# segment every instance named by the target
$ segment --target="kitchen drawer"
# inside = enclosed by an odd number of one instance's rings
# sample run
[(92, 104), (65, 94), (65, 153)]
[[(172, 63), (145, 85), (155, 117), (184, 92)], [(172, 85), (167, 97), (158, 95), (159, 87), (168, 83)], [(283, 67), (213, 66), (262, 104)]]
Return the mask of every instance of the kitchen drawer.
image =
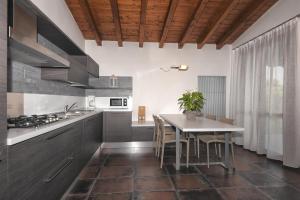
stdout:
[(153, 141), (153, 139), (154, 127), (133, 127), (132, 130), (132, 141)]
[(83, 125), (82, 121), (81, 121), (64, 127), (50, 132), (45, 135), (46, 148), (48, 149), (48, 155), (49, 159), (57, 159), (64, 158), (70, 154), (71, 153), (79, 153), (80, 151), (81, 140)]
[(101, 114), (93, 116), (85, 120), (84, 121), (84, 129), (82, 137), (81, 153), (80, 158), (81, 167), (83, 167), (90, 159), (96, 150), (100, 147), (102, 139), (101, 140), (102, 134), (101, 135), (102, 120), (101, 122), (102, 116), (102, 112)]
[(9, 192), (7, 191), (8, 187), (7, 186), (8, 182), (7, 169), (7, 159), (6, 150), (3, 149), (2, 155), (1, 153), (0, 156), (0, 188), (0, 199), (8, 199), (8, 196)]
[(78, 162), (79, 160), (75, 155), (71, 154), (63, 160), (54, 167), (53, 166), (51, 170), (43, 179), (43, 180), (42, 184), (40, 188), (43, 193), (42, 195), (39, 194), (39, 191), (37, 191), (38, 195), (44, 197), (38, 199), (49, 200), (56, 200), (61, 199), (61, 198), (68, 188), (72, 183), (76, 177), (78, 173)]
[(37, 199), (36, 192), (42, 184), (42, 178), (47, 174), (48, 170), (48, 161), (46, 143), (43, 135), (42, 135), (8, 147), (8, 169), (9, 191), (13, 199)]

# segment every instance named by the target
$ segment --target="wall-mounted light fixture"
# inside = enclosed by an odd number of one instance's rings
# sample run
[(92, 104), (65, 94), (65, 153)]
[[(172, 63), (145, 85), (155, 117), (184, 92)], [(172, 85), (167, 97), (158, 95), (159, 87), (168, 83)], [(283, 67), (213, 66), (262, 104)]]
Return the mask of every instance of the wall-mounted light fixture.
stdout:
[(166, 69), (166, 68), (161, 67), (160, 69), (165, 72), (168, 72), (172, 69), (177, 69), (179, 71), (187, 71), (189, 68), (189, 66), (184, 64), (180, 64), (182, 65), (177, 65), (171, 66), (171, 67)]

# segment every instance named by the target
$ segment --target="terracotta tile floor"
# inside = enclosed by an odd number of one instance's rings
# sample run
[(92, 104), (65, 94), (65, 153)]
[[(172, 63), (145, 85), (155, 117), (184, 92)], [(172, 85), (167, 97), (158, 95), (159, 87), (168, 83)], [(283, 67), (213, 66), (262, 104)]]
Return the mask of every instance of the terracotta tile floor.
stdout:
[[(264, 157), (236, 146), (235, 149), (236, 160), (235, 165), (236, 169), (233, 174), (228, 174), (221, 166), (212, 166), (208, 169), (207, 166), (190, 166), (189, 168), (183, 167), (177, 172), (172, 164), (175, 160), (174, 148), (167, 148), (166, 150), (164, 166), (161, 170), (159, 160), (154, 156), (153, 149), (149, 148), (105, 149), (95, 154), (88, 164), (82, 171), (65, 196), (65, 200), (174, 200), (195, 200), (200, 199), (217, 200), (221, 199), (236, 200), (263, 200), (267, 199), (286, 200), (300, 200), (300, 169), (294, 169), (283, 167), (281, 162), (269, 160)], [(190, 160), (195, 161), (206, 161), (206, 154), (204, 149), (199, 160), (191, 151)], [(211, 160), (216, 160), (220, 159), (215, 154), (212, 148)], [(182, 156), (182, 162), (185, 162), (185, 156)]]

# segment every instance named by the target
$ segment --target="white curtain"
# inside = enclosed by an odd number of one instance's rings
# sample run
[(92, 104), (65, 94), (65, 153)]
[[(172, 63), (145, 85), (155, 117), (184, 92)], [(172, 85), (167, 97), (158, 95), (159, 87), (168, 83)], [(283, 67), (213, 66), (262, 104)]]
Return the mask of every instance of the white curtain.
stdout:
[(298, 18), (295, 18), (238, 48), (233, 51), (233, 56), (231, 73), (230, 106), (230, 116), (235, 120), (236, 124), (245, 127), (243, 137), (235, 139), (237, 144), (241, 144), (248, 150), (255, 151), (259, 154), (266, 154), (268, 158), (279, 160), (283, 160), (285, 165), (296, 167), (300, 167), (300, 68), (297, 64), (298, 55), (297, 51), (299, 47), (298, 42), (299, 33)]

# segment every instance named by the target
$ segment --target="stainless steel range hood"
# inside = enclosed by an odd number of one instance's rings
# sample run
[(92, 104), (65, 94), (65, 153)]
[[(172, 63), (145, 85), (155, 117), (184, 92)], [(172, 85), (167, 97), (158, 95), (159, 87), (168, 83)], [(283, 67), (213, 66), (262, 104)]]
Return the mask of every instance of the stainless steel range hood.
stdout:
[(39, 67), (69, 67), (70, 63), (67, 59), (47, 48), (38, 43), (37, 22), (37, 17), (33, 14), (29, 12), (24, 8), (14, 2), (13, 7), (13, 26), (9, 28), (9, 58), (32, 66)]

